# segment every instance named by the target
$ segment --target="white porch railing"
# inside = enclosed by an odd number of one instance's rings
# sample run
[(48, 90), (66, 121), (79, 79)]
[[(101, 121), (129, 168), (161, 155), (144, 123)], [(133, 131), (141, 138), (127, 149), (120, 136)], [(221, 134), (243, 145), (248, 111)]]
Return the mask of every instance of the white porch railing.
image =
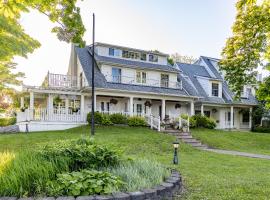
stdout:
[(33, 109), (35, 110), (26, 109), (25, 112), (18, 112), (17, 115), (17, 122), (34, 121), (46, 121), (65, 122), (86, 122), (86, 114), (79, 111), (77, 112), (72, 112), (72, 110), (65, 111), (67, 110), (63, 109), (57, 109), (49, 110), (45, 108), (41, 108), (39, 109)]
[(66, 75), (62, 74), (56, 74), (48, 73), (42, 85), (42, 86), (47, 87), (65, 88), (74, 88), (78, 87), (77, 77), (75, 76)]
[(108, 82), (119, 83), (128, 84), (139, 85), (148, 86), (161, 87), (178, 89), (182, 89), (182, 81), (178, 82), (160, 80), (156, 79), (146, 79), (140, 78), (138, 82), (136, 78), (136, 77), (121, 76), (105, 75), (105, 77)]

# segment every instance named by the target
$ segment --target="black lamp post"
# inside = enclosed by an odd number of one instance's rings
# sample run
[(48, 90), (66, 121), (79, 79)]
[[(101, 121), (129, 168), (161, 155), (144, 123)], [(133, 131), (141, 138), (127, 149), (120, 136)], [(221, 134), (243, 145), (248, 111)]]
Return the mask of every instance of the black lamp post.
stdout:
[(177, 151), (179, 147), (179, 143), (180, 142), (176, 141), (174, 142), (173, 143), (174, 151), (173, 164), (177, 165), (178, 163), (178, 156)]
[(94, 135), (95, 133), (95, 123), (94, 119), (95, 105), (95, 90), (94, 73), (94, 66), (95, 62), (94, 58), (95, 52), (95, 15), (93, 12), (93, 36), (92, 40), (93, 38), (92, 45), (92, 78), (91, 76), (92, 80), (92, 84), (91, 82), (92, 88), (92, 101), (91, 118), (91, 135)]

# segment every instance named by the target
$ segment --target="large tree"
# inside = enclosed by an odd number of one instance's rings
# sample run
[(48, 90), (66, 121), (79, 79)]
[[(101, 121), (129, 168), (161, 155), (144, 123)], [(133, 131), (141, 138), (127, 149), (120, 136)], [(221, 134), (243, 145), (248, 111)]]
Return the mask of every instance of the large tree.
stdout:
[(232, 28), (234, 34), (227, 41), (222, 53), (222, 59), (220, 63), (221, 70), (225, 70), (225, 79), (228, 81), (231, 88), (235, 93), (235, 99), (240, 99), (241, 91), (244, 85), (256, 83), (256, 68), (260, 65), (269, 66), (270, 56), (270, 0), (238, 0), (237, 5), (236, 3), (237, 13), (236, 20)]
[(27, 57), (28, 54), (33, 52), (36, 48), (40, 47), (40, 43), (27, 34), (26, 34), (19, 21), (22, 12), (29, 12), (32, 8), (47, 16), (49, 19), (57, 25), (52, 29), (52, 32), (56, 33), (59, 40), (69, 42), (77, 43), (81, 46), (86, 45), (82, 38), (85, 31), (80, 14), (80, 9), (75, 4), (77, 0), (0, 0), (0, 91), (3, 92), (12, 85), (17, 85), (21, 83), (20, 78), (23, 77), (23, 73), (14, 73), (13, 70), (16, 65), (13, 61), (14, 56), (18, 56)]

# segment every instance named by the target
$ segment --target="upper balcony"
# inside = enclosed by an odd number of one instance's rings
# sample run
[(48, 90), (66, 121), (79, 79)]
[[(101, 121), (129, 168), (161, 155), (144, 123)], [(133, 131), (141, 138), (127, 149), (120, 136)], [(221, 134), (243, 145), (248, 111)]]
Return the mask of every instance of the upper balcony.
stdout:
[(45, 78), (44, 82), (42, 84), (43, 87), (52, 88), (79, 88), (78, 81), (77, 83), (77, 78), (78, 77), (74, 76), (59, 74), (53, 74), (48, 72), (48, 73)]
[(182, 89), (182, 82), (174, 82), (165, 80), (151, 79), (143, 79), (137, 80), (137, 79), (133, 77), (123, 76), (119, 76), (105, 75), (106, 80), (109, 82), (127, 84), (139, 85), (146, 86), (158, 87), (169, 88), (178, 89)]

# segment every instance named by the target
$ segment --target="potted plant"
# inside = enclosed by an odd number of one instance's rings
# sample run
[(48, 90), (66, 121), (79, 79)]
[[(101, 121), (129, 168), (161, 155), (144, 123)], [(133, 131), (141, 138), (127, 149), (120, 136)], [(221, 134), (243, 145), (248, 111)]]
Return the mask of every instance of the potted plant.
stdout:
[(181, 104), (177, 103), (176, 105), (175, 103), (175, 109), (181, 108)]
[(151, 107), (152, 105), (150, 101), (146, 101), (144, 105), (148, 107)]
[(115, 105), (119, 102), (115, 99), (110, 99), (110, 103), (112, 104), (116, 104)]

